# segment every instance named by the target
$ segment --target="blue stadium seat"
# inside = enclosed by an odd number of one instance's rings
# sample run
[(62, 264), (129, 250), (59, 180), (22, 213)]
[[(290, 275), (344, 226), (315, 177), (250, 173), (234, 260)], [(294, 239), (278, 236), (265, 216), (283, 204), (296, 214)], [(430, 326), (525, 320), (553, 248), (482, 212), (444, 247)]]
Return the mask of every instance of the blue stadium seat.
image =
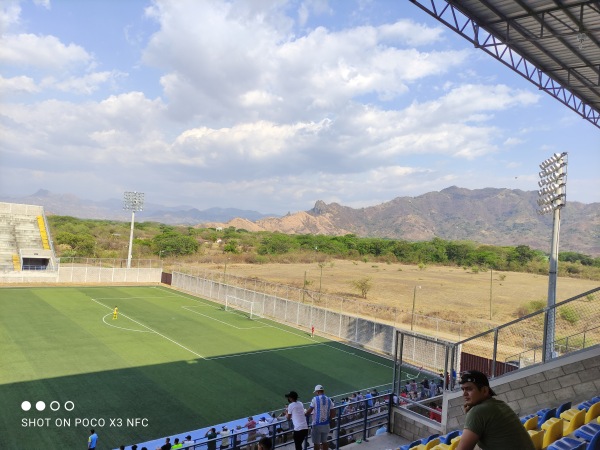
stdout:
[(582, 402), (581, 403), (577, 405), (577, 409), (589, 409), (593, 404), (598, 403), (600, 402), (600, 396), (595, 396), (597, 397), (594, 397), (589, 400)]
[(421, 444), (426, 444), (432, 440), (438, 438), (439, 436), (439, 434), (434, 434), (420, 440)]
[(571, 403), (570, 401), (560, 405), (556, 410), (554, 417), (559, 418), (560, 418), (562, 413), (565, 411), (569, 410), (571, 407)]
[(587, 441), (591, 441), (596, 434), (600, 433), (600, 424), (598, 423), (591, 422), (582, 426), (575, 430), (574, 435), (578, 438), (583, 439)]
[[(539, 410), (537, 414), (539, 418), (538, 422), (538, 426), (542, 426), (547, 420), (556, 416), (556, 408), (546, 408), (548, 409)], [(542, 412), (542, 414), (539, 413)]]
[(565, 437), (555, 442), (548, 447), (547, 450), (586, 450), (587, 444), (586, 442), (571, 438)]
[(406, 444), (400, 447), (400, 450), (408, 450), (421, 444), (421, 440), (420, 439), (415, 441), (409, 444)]
[(441, 436), (440, 439), (441, 443), (449, 445), (454, 438), (462, 435), (462, 430), (455, 430), (448, 433), (444, 436)]

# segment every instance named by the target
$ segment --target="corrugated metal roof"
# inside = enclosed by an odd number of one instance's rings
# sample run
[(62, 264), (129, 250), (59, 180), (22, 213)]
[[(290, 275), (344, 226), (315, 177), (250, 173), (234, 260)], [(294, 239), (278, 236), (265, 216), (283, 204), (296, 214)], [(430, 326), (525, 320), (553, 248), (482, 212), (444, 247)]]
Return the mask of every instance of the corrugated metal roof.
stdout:
[[(600, 128), (600, 1), (596, 0), (410, 0), (467, 39), (522, 75), (595, 125)], [(461, 19), (461, 12), (467, 20)]]

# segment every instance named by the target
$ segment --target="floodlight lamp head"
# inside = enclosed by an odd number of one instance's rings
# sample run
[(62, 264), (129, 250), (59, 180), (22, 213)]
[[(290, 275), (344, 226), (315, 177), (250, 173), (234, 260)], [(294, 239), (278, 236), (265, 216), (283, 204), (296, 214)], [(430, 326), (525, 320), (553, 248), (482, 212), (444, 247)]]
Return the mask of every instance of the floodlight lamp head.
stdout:
[(543, 207), (538, 210), (538, 214), (542, 215), (547, 214), (555, 210), (554, 209), (552, 206), (548, 205)]
[(136, 211), (142, 211), (144, 203), (144, 193), (133, 191), (135, 192), (125, 192), (124, 195), (123, 209), (127, 210)]

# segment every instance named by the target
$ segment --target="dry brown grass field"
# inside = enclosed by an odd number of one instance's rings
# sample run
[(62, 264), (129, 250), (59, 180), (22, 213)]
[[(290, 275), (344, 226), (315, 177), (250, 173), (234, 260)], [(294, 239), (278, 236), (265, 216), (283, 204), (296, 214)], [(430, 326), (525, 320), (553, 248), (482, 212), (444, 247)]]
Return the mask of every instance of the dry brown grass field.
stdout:
[[(415, 313), (467, 324), (474, 321), (495, 325), (503, 324), (518, 317), (517, 311), (531, 301), (546, 301), (548, 290), (548, 276), (514, 272), (482, 271), (476, 272), (458, 267), (432, 266), (422, 267), (390, 263), (361, 262), (346, 260), (329, 260), (318, 263), (260, 264), (246, 264), (229, 261), (226, 268), (224, 263), (192, 264), (198, 272), (205, 269), (218, 272), (226, 272), (227, 276), (245, 277), (302, 288), (306, 272), (307, 290), (342, 296), (362, 302), (395, 307), (402, 313), (410, 313), (415, 299)], [(564, 300), (599, 286), (598, 281), (559, 277), (557, 284), (557, 302)], [(373, 284), (365, 299), (361, 299), (352, 282), (367, 277)], [(490, 322), (490, 302), (492, 317)]]

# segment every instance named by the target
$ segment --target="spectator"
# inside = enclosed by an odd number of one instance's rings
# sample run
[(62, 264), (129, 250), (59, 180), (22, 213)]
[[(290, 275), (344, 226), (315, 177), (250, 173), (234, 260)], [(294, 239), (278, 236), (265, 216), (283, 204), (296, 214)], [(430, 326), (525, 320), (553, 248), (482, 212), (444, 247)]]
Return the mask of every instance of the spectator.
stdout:
[(306, 412), (307, 417), (314, 412), (312, 427), (312, 433), (311, 435), (315, 450), (328, 450), (327, 439), (330, 428), (330, 421), (335, 418), (335, 411), (333, 408), (333, 403), (324, 393), (324, 389), (322, 385), (316, 385), (314, 391), (316, 395), (312, 400), (310, 405)]
[(372, 394), (368, 391), (367, 391), (364, 397), (364, 398), (366, 401), (368, 409), (373, 407), (373, 398)]
[(242, 426), (242, 428), (246, 428), (249, 430), (248, 435), (248, 441), (249, 443), (256, 440), (256, 428), (257, 424), (254, 420), (252, 416), (249, 416), (246, 424)]
[(133, 446), (132, 444), (131, 450), (137, 450), (138, 447), (135, 443)]
[(417, 391), (417, 385), (415, 380), (413, 378), (410, 383), (410, 391), (415, 392)]
[(495, 393), (490, 386), (486, 375), (478, 371), (468, 371), (463, 373), (460, 382), (465, 402), (464, 409), (467, 414), (464, 429), (457, 450), (473, 450), (477, 444), (482, 449), (505, 449), (534, 450), (533, 443), (527, 432), (521, 423), (519, 418), (507, 404), (494, 398)]
[(98, 439), (98, 435), (96, 434), (94, 429), (91, 429), (90, 431), (90, 435), (88, 439), (88, 450), (95, 450), (97, 443)]
[(191, 435), (187, 435), (183, 441), (181, 442), (184, 444), (188, 444), (193, 443), (193, 441)]
[(308, 426), (303, 404), (298, 399), (298, 395), (295, 391), (291, 391), (284, 396), (288, 399), (287, 414), (287, 419), (292, 420), (293, 428), (293, 438), (296, 450), (302, 450), (303, 443), (306, 439), (308, 435)]
[(216, 430), (214, 427), (209, 429), (205, 435), (205, 439), (206, 437), (208, 439), (207, 444), (207, 450), (216, 450), (217, 444), (216, 440), (218, 436), (217, 435)]
[(183, 446), (182, 442), (181, 444), (179, 438), (175, 438), (174, 441), (173, 446), (171, 448), (172, 450), (181, 449)]
[(167, 437), (165, 442), (166, 443), (159, 447), (157, 447), (157, 450), (171, 450), (172, 446), (170, 442), (170, 438), (168, 437)]
[(438, 393), (438, 388), (436, 383), (434, 379), (432, 379), (429, 385), (430, 385), (430, 388), (429, 397), (435, 397)]
[(273, 445), (272, 444), (272, 440), (268, 437), (262, 437), (258, 442), (258, 449), (261, 450), (272, 450)]
[(229, 430), (228, 430), (227, 426), (223, 426), (221, 431), (217, 434), (220, 434), (222, 438), (221, 441), (220, 449), (223, 450), (229, 448), (231, 431)]
[(268, 436), (270, 434), (269, 425), (270, 423), (265, 416), (264, 418), (264, 416), (259, 419), (257, 426), (257, 432), (260, 437), (264, 436)]

